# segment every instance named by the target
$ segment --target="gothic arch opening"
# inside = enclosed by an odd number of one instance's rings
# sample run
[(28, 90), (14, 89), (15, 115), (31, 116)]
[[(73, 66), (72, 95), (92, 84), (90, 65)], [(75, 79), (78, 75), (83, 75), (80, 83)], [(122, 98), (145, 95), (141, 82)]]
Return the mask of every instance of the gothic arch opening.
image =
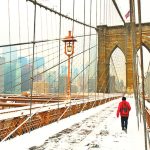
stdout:
[(109, 60), (109, 92), (113, 93), (120, 92), (125, 92), (126, 90), (126, 60), (125, 56), (121, 50), (120, 48), (116, 47), (112, 52), (112, 53)]

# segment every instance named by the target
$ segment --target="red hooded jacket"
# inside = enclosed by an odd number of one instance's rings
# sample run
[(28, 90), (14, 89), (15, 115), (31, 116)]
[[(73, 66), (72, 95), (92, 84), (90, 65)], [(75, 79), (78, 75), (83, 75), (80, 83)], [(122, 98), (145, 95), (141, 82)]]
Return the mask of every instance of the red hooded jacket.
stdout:
[(129, 102), (125, 101), (127, 100), (121, 100), (123, 101), (119, 103), (117, 111), (117, 117), (119, 117), (119, 113), (121, 117), (128, 117), (129, 115), (129, 111), (131, 110), (131, 106), (130, 106)]

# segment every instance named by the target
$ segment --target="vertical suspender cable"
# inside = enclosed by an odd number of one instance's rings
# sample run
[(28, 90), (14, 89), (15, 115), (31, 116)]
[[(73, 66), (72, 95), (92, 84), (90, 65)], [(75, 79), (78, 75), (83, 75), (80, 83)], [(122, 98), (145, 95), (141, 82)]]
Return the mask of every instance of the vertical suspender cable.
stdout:
[[(10, 24), (10, 0), (8, 0), (8, 15), (9, 29), (9, 44), (11, 44), (11, 37)], [(9, 72), (6, 72), (7, 74), (10, 73), (11, 75), (11, 45), (9, 49), (10, 51), (10, 58), (9, 56), (10, 60), (7, 61), (10, 63), (9, 69)], [(11, 89), (6, 88), (6, 90), (11, 90), (11, 94), (12, 93), (12, 75), (11, 77), (11, 81), (10, 86), (7, 87), (11, 87)]]
[(73, 0), (73, 18), (72, 31), (72, 35), (74, 35), (74, 22), (75, 10), (75, 0)]
[[(29, 3), (26, 3), (27, 11), (27, 39), (29, 43), (29, 17), (28, 14), (29, 16), (28, 4)], [(30, 47), (28, 43), (28, 48), (29, 56), (28, 54), (29, 57), (29, 61), (30, 59)], [(30, 69), (31, 69), (30, 66), (28, 71), (30, 73), (31, 70)], [(27, 79), (29, 80), (25, 82), (31, 81), (30, 80), (30, 78)], [(30, 65), (30, 62), (29, 63)], [(29, 88), (29, 85), (28, 86)]]
[[(74, 34), (74, 21), (75, 7), (75, 0), (73, 0), (73, 18), (72, 31), (72, 37)], [(71, 57), (71, 81), (72, 81), (72, 72), (73, 66), (72, 68), (73, 64), (73, 57)], [(70, 107), (71, 105), (71, 99), (72, 87), (71, 89), (72, 85), (71, 87), (72, 83), (72, 82), (70, 82)]]
[(84, 65), (85, 52), (84, 53), (85, 49), (85, 13), (86, 15), (85, 10), (86, 6), (85, 5), (86, 4), (85, 1), (86, 0), (84, 0), (84, 30), (83, 43), (83, 103), (84, 101), (84, 94), (85, 88), (84, 84), (85, 78), (84, 80), (85, 76), (84, 71), (85, 63)]
[[(99, 19), (100, 19), (100, 22), (99, 22), (100, 26), (102, 21), (101, 20), (102, 20), (102, 1), (100, 0), (100, 11), (99, 12), (100, 12), (100, 18)], [(97, 92), (98, 92), (98, 98), (99, 98), (99, 93), (100, 92), (99, 89), (97, 88), (98, 91)], [(99, 59), (99, 52), (98, 52), (98, 56), (97, 59)], [(99, 79), (97, 79), (97, 83)], [(99, 31), (97, 31), (98, 33)], [(98, 65), (97, 68), (98, 68)], [(99, 48), (99, 46), (98, 47)], [(97, 61), (99, 61), (97, 60)], [(97, 64), (99, 64), (97, 63)], [(99, 33), (98, 34), (99, 34)], [(99, 43), (98, 43), (99, 44)], [(99, 50), (98, 50), (99, 51)], [(98, 70), (98, 69), (97, 69)], [(97, 76), (98, 77), (98, 76)]]
[(135, 83), (135, 87), (137, 87), (133, 90), (135, 90), (135, 96), (136, 102), (135, 100), (136, 104), (135, 102), (136, 108), (136, 114), (138, 127), (139, 130), (139, 118), (138, 113), (139, 115), (138, 111), (139, 113), (139, 109), (138, 105), (139, 107), (138, 102), (139, 102), (138, 95), (138, 63), (136, 57), (137, 56), (135, 53), (135, 71), (136, 69), (135, 76), (136, 82)]
[[(136, 64), (136, 66), (137, 70), (136, 68), (137, 72), (136, 76), (137, 80), (137, 107), (136, 112), (137, 114), (136, 113), (137, 117), (138, 128), (139, 130), (139, 112), (140, 108), (139, 105), (140, 107), (139, 98), (139, 82), (138, 69), (138, 63), (139, 59), (138, 61), (138, 56), (137, 54), (137, 58), (136, 61), (137, 59)], [(140, 116), (141, 116), (141, 115), (140, 114)]]
[[(42, 24), (42, 11), (41, 13), (42, 9), (40, 7), (40, 22), (41, 32), (41, 36), (40, 34), (42, 42), (43, 40), (43, 30), (42, 27), (43, 29)], [(41, 53), (41, 57), (43, 57), (43, 50), (44, 52), (43, 46), (43, 42), (41, 43), (42, 49), (42, 51), (38, 52), (37, 50), (36, 54), (38, 55), (38, 53)], [(41, 58), (39, 56), (39, 59), (37, 55), (36, 57), (37, 57), (35, 61), (36, 61), (36, 62), (38, 65), (38, 60), (39, 62)], [(38, 72), (39, 67), (42, 67), (37, 65), (37, 80), (38, 83), (38, 76), (39, 70)], [(43, 69), (44, 71), (44, 67), (43, 65)]]
[(138, 0), (138, 13), (139, 25), (139, 29), (140, 43), (140, 52), (141, 66), (141, 70), (142, 84), (142, 102), (143, 116), (144, 129), (145, 143), (145, 150), (147, 150), (147, 137), (146, 122), (146, 114), (145, 110), (146, 112), (145, 105), (145, 96), (144, 81), (144, 72), (143, 57), (142, 42), (142, 33), (141, 18), (141, 2), (142, 1)]
[(103, 19), (103, 24), (106, 25), (105, 17), (106, 15), (105, 4), (105, 0), (104, 0), (103, 4), (104, 2), (104, 5), (103, 10), (104, 8), (103, 12), (104, 10)]
[[(89, 85), (90, 77), (90, 59), (91, 55), (90, 57), (91, 53), (91, 47), (90, 49), (91, 45), (91, 27), (90, 29), (89, 33), (90, 31), (89, 36), (89, 58), (88, 71), (88, 98), (89, 100), (89, 95), (90, 89), (89, 91), (90, 86), (89, 88), (90, 83)], [(91, 21), (92, 7), (92, 0), (90, 0), (90, 27), (91, 25)]]
[(99, 17), (100, 21), (99, 23), (101, 26), (101, 21), (102, 15), (101, 17), (102, 11), (101, 4), (102, 6), (101, 1), (101, 0), (100, 1), (100, 12), (99, 10), (100, 14), (100, 19)]
[[(48, 38), (49, 30), (48, 25), (48, 21), (47, 10), (46, 12), (46, 28), (47, 26), (46, 31), (47, 35), (45, 36), (47, 36), (47, 40), (50, 38)], [(50, 55), (50, 49), (48, 41), (47, 41), (47, 45), (48, 53), (48, 63), (49, 65)], [(48, 84), (49, 86), (50, 84), (50, 80), (47, 80)], [(48, 93), (51, 92), (51, 90), (50, 92), (48, 88)], [(50, 75), (48, 72), (48, 76)], [(50, 77), (48, 77), (48, 78), (49, 78)]]
[(106, 2), (106, 4), (105, 8), (106, 6), (105, 12), (106, 10), (106, 25), (109, 23), (107, 22), (108, 18), (107, 19), (108, 15), (107, 17), (108, 13), (107, 15), (108, 7), (108, 0)]
[[(35, 5), (34, 10), (34, 24), (33, 37), (33, 51), (32, 58), (33, 56), (32, 61), (32, 68), (31, 81), (31, 87), (30, 94), (31, 92), (30, 105), (30, 117), (32, 114), (31, 115), (32, 111), (31, 113), (32, 105), (32, 103), (33, 89), (34, 73), (34, 62), (35, 48), (35, 43), (36, 29), (36, 0), (35, 0), (35, 4), (33, 5)], [(30, 124), (31, 122), (31, 117), (30, 119)]]
[[(98, 36), (96, 31), (96, 55), (95, 53), (96, 57), (95, 55), (96, 59), (95, 68), (97, 71), (97, 65), (96, 67), (97, 63), (97, 51), (98, 47), (97, 44), (98, 46), (97, 39)], [(95, 100), (96, 102), (96, 97), (97, 91), (96, 93), (97, 85), (97, 74), (95, 74)], [(96, 28), (97, 26), (97, 8), (98, 4), (97, 6), (97, 0), (96, 1)]]
[(133, 84), (133, 90), (135, 98), (135, 102), (136, 110), (137, 119), (138, 119), (137, 110), (137, 101), (136, 103), (137, 99), (137, 93), (136, 88), (137, 90), (137, 83), (136, 85), (137, 81), (136, 74), (137, 73), (136, 68), (136, 37), (135, 22), (135, 4), (134, 0), (130, 0), (130, 13), (131, 11), (130, 15), (130, 19), (131, 31), (132, 47), (132, 52), (133, 52), (132, 56), (133, 54), (132, 60), (132, 64), (133, 74), (132, 78), (134, 79)]
[[(103, 19), (103, 24), (106, 25), (107, 25), (106, 22), (106, 1), (104, 0), (104, 8), (103, 12), (104, 10)], [(104, 93), (106, 93), (105, 89), (103, 92), (103, 99), (105, 97)], [(104, 36), (104, 40), (103, 38), (104, 44), (106, 40), (105, 39), (105, 34)], [(103, 62), (106, 67), (106, 61)], [(106, 32), (103, 33), (106, 34)], [(106, 70), (105, 69), (105, 71), (106, 71)], [(106, 75), (106, 77), (107, 77), (107, 76)]]
[[(125, 28), (125, 55), (126, 61), (125, 59), (126, 63), (126, 67), (127, 67), (127, 63), (128, 49), (128, 25), (126, 24), (124, 24)], [(126, 79), (125, 89), (127, 89), (127, 81)], [(127, 74), (126, 77), (127, 79)]]
[[(139, 94), (138, 92), (139, 96), (138, 94), (138, 99), (140, 111), (140, 116), (139, 114), (140, 119), (139, 119), (141, 123), (141, 114), (142, 110), (141, 105), (142, 107), (141, 102), (140, 97), (141, 99), (140, 94), (140, 90), (141, 92), (140, 87), (139, 79), (140, 77), (138, 73), (138, 88)], [(139, 56), (137, 55), (138, 68), (140, 65), (141, 67), (140, 59), (139, 61)]]
[(108, 17), (109, 15), (108, 21), (109, 19), (108, 24), (111, 25), (111, 21), (112, 17), (110, 12), (111, 10), (110, 0), (108, 2)]
[[(21, 33), (20, 33), (20, 3), (19, 3), (19, 0), (18, 0), (18, 20), (19, 20), (19, 43), (21, 43)], [(20, 61), (19, 62), (21, 64), (21, 45), (20, 45)], [(15, 90), (16, 93), (19, 90), (19, 88), (18, 88), (15, 86), (16, 89)], [(20, 78), (21, 79), (21, 74), (20, 74), (20, 77), (16, 77), (18, 79)], [(19, 66), (19, 68), (18, 69), (23, 69), (21, 68), (22, 66)], [(20, 82), (20, 87), (23, 84)], [(17, 83), (15, 83), (15, 85), (19, 84), (18, 82)], [(17, 60), (16, 63), (18, 63)], [(18, 68), (16, 67), (16, 69)], [(17, 72), (17, 70), (16, 71)], [(16, 79), (15, 79), (16, 80)], [(20, 81), (21, 81), (21, 80)], [(21, 88), (20, 89), (21, 89)], [(20, 91), (21, 91), (21, 90)]]
[[(109, 21), (108, 24), (110, 24), (111, 27), (111, 24), (112, 24), (112, 14), (113, 14), (113, 9), (111, 8), (111, 5), (110, 5), (110, 0), (109, 1), (108, 3), (109, 3), (109, 9), (108, 10), (109, 11), (108, 14), (109, 14)], [(111, 87), (111, 82), (110, 82), (110, 61), (111, 61), (111, 59), (109, 60), (109, 78), (108, 78), (108, 81), (109, 81), (108, 83), (110, 84), (108, 84), (108, 92), (109, 92), (109, 94), (111, 93), (110, 88)], [(111, 12), (112, 11), (112, 13)], [(111, 58), (113, 58), (111, 57)]]
[[(61, 62), (60, 57), (61, 53), (60, 55), (61, 51), (60, 47), (61, 45), (60, 46), (61, 40), (60, 42), (61, 38), (61, 14), (59, 17), (59, 60), (58, 73), (58, 110), (59, 108), (59, 95), (60, 97), (59, 92), (61, 90), (59, 90), (60, 76), (60, 60)], [(61, 13), (61, 0), (60, 1), (60, 15)]]
[(138, 87), (137, 89), (138, 85), (138, 81), (137, 83), (138, 80), (137, 75), (138, 74), (137, 70), (138, 70), (136, 58), (136, 50), (135, 48), (134, 61), (133, 59), (134, 65), (133, 63), (135, 72), (134, 75), (134, 80), (135, 78), (134, 83), (134, 91), (135, 99), (136, 113), (138, 127), (139, 129), (139, 123), (138, 110)]
[[(40, 7), (40, 13), (41, 27), (41, 36), (42, 42), (43, 40), (43, 24), (42, 21), (43, 23), (42, 17), (43, 19), (42, 15), (42, 11), (41, 13), (42, 9)], [(45, 75), (43, 81), (44, 85), (43, 86), (44, 88), (41, 92), (43, 93), (44, 91), (44, 95), (46, 91), (45, 90), (45, 82), (46, 84), (45, 79)], [(41, 56), (43, 57), (43, 54), (45, 50), (44, 49), (43, 42), (42, 43), (42, 51), (40, 52), (42, 52)], [(36, 59), (38, 65), (38, 62), (39, 60), (40, 62), (40, 59), (43, 59), (39, 57), (39, 59), (38, 59), (38, 55), (37, 57), (37, 61)], [(43, 68), (43, 72), (44, 70), (44, 65), (42, 66), (40, 65), (39, 67), (42, 67)], [(38, 76), (39, 70), (37, 73), (37, 78)], [(37, 69), (38, 69), (38, 67), (37, 65)], [(47, 28), (47, 27), (46, 26), (46, 28)], [(37, 81), (38, 83), (38, 80)]]
[[(132, 61), (133, 73), (133, 80), (135, 78), (136, 80), (135, 76), (136, 72), (135, 68), (136, 70), (135, 64), (136, 48), (135, 50), (136, 46), (136, 41), (135, 26), (135, 7), (134, 0), (130, 0), (130, 6), (131, 16), (130, 14), (131, 18), (130, 16), (131, 31), (132, 46), (132, 51), (133, 55), (132, 53), (133, 58), (132, 56), (133, 63)], [(135, 91), (136, 85), (134, 80), (133, 84), (133, 88), (135, 97), (136, 99), (136, 89)]]

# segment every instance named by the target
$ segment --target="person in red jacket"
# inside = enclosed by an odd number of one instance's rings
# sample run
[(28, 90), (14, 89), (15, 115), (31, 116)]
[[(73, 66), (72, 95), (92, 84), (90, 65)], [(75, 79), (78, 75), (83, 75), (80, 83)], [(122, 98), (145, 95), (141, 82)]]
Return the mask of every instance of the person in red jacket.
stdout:
[(119, 103), (117, 111), (117, 116), (118, 118), (120, 113), (121, 119), (121, 124), (122, 130), (127, 130), (128, 123), (129, 111), (131, 110), (131, 106), (130, 106), (129, 102), (126, 101), (126, 97), (122, 97), (122, 102)]

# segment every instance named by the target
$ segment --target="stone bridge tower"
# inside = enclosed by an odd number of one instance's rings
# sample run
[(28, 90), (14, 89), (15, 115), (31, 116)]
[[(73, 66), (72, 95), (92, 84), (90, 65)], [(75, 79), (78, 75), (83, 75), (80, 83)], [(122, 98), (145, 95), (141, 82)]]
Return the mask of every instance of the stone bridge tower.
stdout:
[[(109, 92), (109, 67), (110, 59), (111, 55), (113, 52), (117, 47), (120, 48), (123, 53), (125, 57), (126, 63), (126, 88), (127, 92), (132, 92), (133, 90), (133, 80), (134, 82), (133, 75), (133, 57), (132, 38), (131, 28), (130, 24), (126, 24), (126, 26), (113, 26), (109, 27), (105, 25), (97, 27), (98, 37), (98, 60), (97, 79), (97, 92)], [(142, 25), (142, 43), (150, 52), (150, 23), (145, 23), (143, 24)], [(139, 44), (139, 34), (138, 25), (136, 25), (135, 30), (136, 40), (135, 44), (136, 50), (138, 50), (140, 45)]]

